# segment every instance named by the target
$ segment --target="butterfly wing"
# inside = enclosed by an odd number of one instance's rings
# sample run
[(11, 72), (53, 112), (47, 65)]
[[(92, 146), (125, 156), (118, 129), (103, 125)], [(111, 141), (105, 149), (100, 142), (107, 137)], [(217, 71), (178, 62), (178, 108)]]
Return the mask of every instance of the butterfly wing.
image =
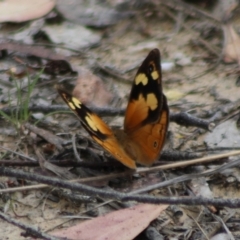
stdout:
[(94, 140), (112, 155), (119, 161), (129, 168), (135, 169), (136, 167), (135, 163), (128, 155), (119, 143), (111, 129), (105, 124), (103, 120), (94, 113), (77, 99), (59, 87), (56, 88), (63, 99), (74, 113), (78, 116), (80, 120), (82, 125)]
[(129, 102), (126, 110), (125, 117), (124, 128), (126, 132), (131, 132), (140, 127), (149, 123), (155, 123), (159, 118), (162, 107), (163, 100), (162, 88), (162, 79), (160, 65), (160, 53), (158, 49), (153, 49), (146, 58), (143, 62), (138, 71), (135, 77), (129, 98)]
[(167, 131), (169, 119), (169, 112), (166, 98), (162, 92), (162, 80), (160, 62), (160, 53), (158, 49), (153, 49), (143, 62), (138, 71), (134, 80), (125, 116), (124, 129), (129, 138), (137, 146), (133, 150), (136, 161), (145, 165), (150, 165), (156, 160), (159, 155), (164, 143)]
[(163, 146), (167, 131), (169, 118), (169, 114), (167, 100), (162, 91), (162, 81), (160, 65), (160, 53), (158, 49), (154, 49), (149, 54), (140, 67), (135, 77), (128, 104), (125, 116), (124, 127), (124, 131), (116, 137), (110, 128), (95, 114), (78, 100), (60, 88), (57, 89), (64, 100), (72, 110), (79, 117), (82, 124), (94, 140), (110, 153), (118, 160), (129, 168), (136, 168), (134, 160), (145, 165), (150, 165), (157, 159)]
[[(158, 121), (152, 124), (147, 124), (132, 132), (128, 135), (129, 139), (133, 144), (134, 142), (132, 149), (134, 152), (135, 158), (138, 163), (145, 165), (151, 165), (159, 156), (163, 147), (166, 137), (169, 119), (169, 112), (166, 98), (163, 94), (163, 102), (161, 112), (161, 114)], [(131, 156), (131, 151), (130, 154)]]

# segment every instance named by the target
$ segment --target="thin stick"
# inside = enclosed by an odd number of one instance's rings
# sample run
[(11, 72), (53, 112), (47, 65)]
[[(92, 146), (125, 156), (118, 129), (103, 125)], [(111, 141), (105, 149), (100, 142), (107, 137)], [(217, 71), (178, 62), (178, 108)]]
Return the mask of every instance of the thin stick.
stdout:
[[(141, 173), (152, 172), (162, 170), (170, 169), (174, 168), (183, 167), (194, 165), (200, 163), (202, 164), (208, 162), (221, 159), (224, 158), (237, 155), (240, 155), (240, 150), (238, 151), (234, 151), (222, 154), (212, 155), (214, 156), (208, 156), (192, 160), (188, 160), (175, 163), (168, 164), (160, 166), (148, 168), (140, 168), (136, 170), (136, 173)], [(74, 182), (85, 183), (104, 180), (112, 179), (118, 177), (123, 177), (132, 174), (131, 170), (124, 172), (105, 175), (100, 176), (96, 177), (91, 177), (87, 178), (70, 180), (69, 182)], [(5, 189), (0, 189), (0, 193), (6, 193), (18, 191), (32, 190), (37, 189), (45, 188), (49, 187), (49, 185), (43, 184), (39, 184), (35, 185), (22, 187), (18, 187)]]
[(69, 189), (90, 195), (94, 197), (100, 196), (101, 197), (115, 200), (124, 202), (131, 201), (154, 204), (174, 204), (197, 205), (212, 205), (220, 207), (239, 208), (240, 206), (240, 199), (236, 198), (233, 199), (227, 198), (222, 199), (218, 198), (189, 197), (157, 197), (146, 194), (141, 195), (128, 193), (122, 193), (114, 190), (108, 191), (101, 189), (88, 186), (83, 184), (77, 183), (72, 183), (55, 178), (37, 175), (36, 174), (28, 173), (19, 170), (15, 170), (8, 168), (4, 167), (0, 167), (0, 175), (5, 176), (11, 177), (15, 177), (21, 179), (25, 179), (31, 181), (36, 181), (57, 187)]
[(2, 212), (0, 212), (0, 218), (1, 218), (6, 221), (20, 228), (25, 230), (28, 234), (28, 236), (36, 237), (38, 238), (42, 238), (48, 240), (59, 240), (61, 239), (53, 236), (47, 235), (49, 234), (44, 233), (37, 229), (37, 227), (33, 227), (29, 225), (27, 225), (21, 222), (14, 219), (7, 215)]

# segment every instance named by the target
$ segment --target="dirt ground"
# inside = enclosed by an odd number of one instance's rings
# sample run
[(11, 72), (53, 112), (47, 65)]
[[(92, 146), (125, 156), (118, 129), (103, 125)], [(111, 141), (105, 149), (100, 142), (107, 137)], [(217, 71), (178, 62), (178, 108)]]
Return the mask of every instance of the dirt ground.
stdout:
[[(65, 105), (54, 88), (54, 84), (63, 84), (69, 91), (78, 83), (80, 87), (76, 90), (86, 104), (99, 107), (112, 107), (118, 109), (126, 107), (132, 82), (139, 66), (150, 50), (158, 47), (161, 53), (163, 92), (167, 95), (169, 108), (171, 113), (185, 112), (215, 124), (215, 128), (210, 131), (191, 126), (182, 126), (174, 122), (170, 122), (168, 139), (164, 150), (175, 150), (200, 154), (204, 156), (237, 150), (240, 146), (239, 115), (240, 98), (239, 91), (239, 59), (234, 60), (230, 64), (226, 60), (226, 54), (223, 50), (227, 40), (223, 33), (223, 25), (205, 17), (192, 17), (185, 13), (159, 4), (156, 8), (148, 7), (134, 11), (133, 16), (101, 28), (97, 27), (89, 28), (91, 34), (95, 34), (99, 37), (95, 45), (80, 49), (76, 52), (61, 48), (54, 48), (50, 50), (66, 57), (68, 63), (77, 74), (47, 73), (43, 71), (31, 94), (30, 105), (41, 105), (47, 108), (52, 105)], [(38, 228), (45, 232), (49, 232), (53, 229), (72, 226), (94, 216), (81, 213), (105, 200), (95, 197), (93, 202), (74, 201), (57, 193), (51, 188), (39, 189), (1, 193), (0, 203), (2, 212), (21, 222)], [(230, 239), (231, 234), (236, 239), (240, 239), (239, 218), (239, 209), (231, 209), (227, 207), (172, 205), (150, 224), (166, 239), (210, 239), (220, 233), (225, 234), (226, 239)], [(41, 157), (46, 161), (52, 159), (60, 159), (64, 149), (60, 150), (33, 131), (26, 127), (25, 123), (1, 117), (0, 137), (2, 146), (14, 152), (1, 149), (1, 159), (12, 161), (29, 161), (17, 153), (36, 159)], [(9, 49), (6, 55), (2, 56), (0, 63), (1, 108), (8, 109), (19, 105), (18, 91), (15, 82), (19, 85), (26, 100), (28, 75), (24, 72), (28, 68), (30, 79), (34, 78), (48, 60), (37, 56), (32, 60), (28, 55), (35, 55)], [(198, 178), (149, 192), (156, 196), (199, 196), (215, 198), (240, 198), (239, 185), (239, 170), (237, 166), (211, 175)], [(98, 156), (103, 156), (103, 150), (95, 145), (73, 115), (61, 113), (31, 111), (27, 121), (34, 124), (38, 121), (36, 126), (64, 139), (68, 144), (68, 154), (74, 158), (71, 145), (73, 134), (77, 133), (78, 149), (82, 158), (93, 158), (84, 150), (89, 147)], [(89, 184), (93, 186), (108, 187), (125, 192), (143, 187), (190, 173), (197, 173), (218, 167), (225, 163), (238, 160), (239, 155), (219, 161), (181, 168), (176, 168), (154, 173), (139, 174), (131, 179), (123, 178)], [(26, 23), (2, 23), (0, 34), (5, 40), (11, 34), (13, 41), (27, 43), (16, 38), (16, 33), (26, 35), (30, 25)], [(32, 239), (28, 237), (20, 236), (23, 230), (3, 220), (0, 220), (0, 239)], [(48, 44), (50, 37), (47, 27), (54, 27), (50, 17), (42, 17), (44, 22), (39, 31), (42, 35), (38, 38), (32, 36), (32, 44)], [(101, 169), (73, 169), (65, 166), (64, 171), (71, 172), (72, 176), (90, 177), (110, 173)], [(19, 187), (38, 183), (7, 177), (1, 177), (2, 188)], [(55, 170), (44, 169), (43, 163), (38, 167), (25, 167), (8, 166), (13, 168), (49, 176), (56, 176)], [(111, 126), (122, 126), (123, 118), (122, 113), (114, 116), (105, 116), (104, 120)], [(235, 14), (229, 22), (239, 34), (240, 14)], [(113, 211), (113, 206), (106, 205), (96, 209), (99, 215)], [(158, 237), (147, 238), (143, 233), (134, 239), (162, 239)], [(81, 219), (68, 219), (76, 215), (81, 216)], [(59, 25), (69, 22), (69, 19), (64, 19)], [(74, 35), (80, 42), (81, 35)], [(62, 47), (71, 48), (63, 43)], [(214, 218), (213, 214), (224, 221)], [(51, 45), (57, 44), (53, 39)], [(109, 171), (119, 172), (115, 169)], [(59, 14), (55, 9), (55, 15)], [(16, 73), (14, 69), (22, 74)]]

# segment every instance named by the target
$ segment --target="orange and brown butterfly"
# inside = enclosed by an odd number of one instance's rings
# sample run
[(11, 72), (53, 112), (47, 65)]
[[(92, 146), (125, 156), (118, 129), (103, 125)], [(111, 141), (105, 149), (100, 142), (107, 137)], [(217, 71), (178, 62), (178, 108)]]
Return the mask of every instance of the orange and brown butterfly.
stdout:
[(94, 140), (106, 150), (115, 158), (127, 167), (134, 169), (136, 168), (136, 162), (145, 165), (150, 165), (159, 158), (167, 133), (169, 118), (169, 112), (166, 98), (162, 91), (162, 81), (160, 61), (160, 53), (158, 49), (152, 49), (140, 67), (135, 77), (132, 88), (130, 93), (128, 105), (126, 110), (123, 130), (113, 130), (99, 117), (77, 99), (58, 86), (58, 92), (71, 109), (79, 118), (83, 126)]

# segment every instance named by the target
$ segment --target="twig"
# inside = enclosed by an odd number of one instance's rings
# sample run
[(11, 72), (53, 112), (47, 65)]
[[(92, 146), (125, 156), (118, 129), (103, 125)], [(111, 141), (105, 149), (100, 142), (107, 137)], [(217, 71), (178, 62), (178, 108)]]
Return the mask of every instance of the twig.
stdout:
[(236, 208), (240, 207), (240, 199), (214, 199), (198, 197), (185, 197), (187, 198), (179, 197), (157, 197), (146, 195), (137, 195), (125, 193), (121, 193), (113, 190), (110, 192), (81, 184), (66, 182), (68, 181), (62, 181), (58, 179), (53, 178), (44, 176), (39, 176), (35, 174), (22, 172), (24, 171), (15, 170), (3, 167), (0, 167), (0, 175), (4, 176), (13, 177), (24, 179), (32, 181), (36, 181), (58, 187), (67, 188), (73, 191), (77, 191), (94, 196), (101, 196), (101, 197), (113, 199), (121, 201), (135, 201), (144, 203), (161, 204), (175, 204), (198, 205), (213, 205), (221, 207), (225, 206), (231, 208)]
[(185, 126), (194, 126), (207, 130), (212, 131), (215, 126), (216, 125), (212, 122), (199, 118), (193, 116), (185, 112), (179, 112), (181, 113), (171, 114), (170, 116), (170, 120), (177, 123), (177, 124)]
[(235, 240), (234, 236), (233, 235), (229, 229), (226, 225), (224, 220), (215, 214), (211, 213), (212, 217), (220, 223), (222, 228), (225, 230), (228, 235), (228, 239), (231, 240)]
[[(163, 160), (166, 160), (166, 162), (174, 161), (187, 160), (192, 160), (198, 158), (203, 157), (203, 153), (195, 152), (182, 151), (174, 150), (170, 149), (172, 150), (164, 150), (162, 151), (160, 156), (159, 161), (163, 162)], [(1, 162), (0, 160), (0, 164), (1, 166)], [(205, 151), (206, 153), (206, 148)], [(6, 164), (5, 166), (7, 166)]]
[[(41, 112), (45, 113), (45, 114), (54, 112), (65, 111), (68, 113), (72, 113), (67, 105), (55, 105), (47, 106), (38, 105), (34, 106), (29, 106), (28, 110), (31, 112)], [(101, 116), (111, 116), (122, 115), (125, 113), (125, 109), (107, 108), (109, 107), (104, 108), (94, 107), (90, 107), (91, 110), (97, 114), (98, 114)], [(21, 111), (21, 107), (14, 107), (8, 108), (10, 107), (6, 107), (1, 109), (5, 114), (12, 114), (17, 111)]]
[(18, 152), (16, 152), (8, 148), (4, 147), (0, 145), (0, 148), (13, 153), (19, 156), (24, 157), (24, 158), (29, 160), (33, 162), (30, 163), (30, 165), (33, 164), (38, 164), (37, 160), (29, 157)]
[[(117, 168), (118, 169), (123, 169), (123, 165), (119, 162), (115, 160), (112, 160), (110, 156), (109, 159), (110, 163), (108, 162), (99, 162), (93, 161), (95, 162), (85, 161), (78, 161), (71, 159), (73, 158), (64, 160), (59, 157), (62, 160), (49, 160), (50, 163), (58, 166), (65, 167), (78, 167), (96, 169), (102, 168), (107, 169)], [(169, 163), (171, 161), (189, 160), (195, 159), (203, 156), (203, 153), (193, 152), (187, 152), (172, 150), (164, 150), (161, 154), (159, 160), (162, 164), (164, 159), (165, 161)], [(37, 167), (39, 166), (39, 162), (29, 157), (18, 152), (15, 152), (10, 149), (0, 146), (0, 148), (2, 148), (13, 153), (31, 161), (24, 161), (16, 159), (12, 160), (7, 160), (1, 159), (0, 164), (0, 166), (11, 167), (18, 166), (25, 167), (23, 166), (33, 167)], [(221, 149), (222, 151), (225, 150), (234, 150), (231, 148), (227, 149)], [(206, 152), (207, 149), (203, 149), (205, 150), (201, 150)], [(155, 163), (159, 165), (159, 161)]]
[(44, 233), (39, 230), (38, 230), (34, 227), (24, 224), (21, 222), (14, 219), (0, 211), (0, 218), (1, 218), (6, 221), (26, 231), (27, 235), (29, 236), (46, 239), (47, 240), (59, 240), (63, 238), (59, 238), (51, 236), (48, 234)]
[(211, 240), (210, 239), (207, 234), (198, 222), (195, 218), (188, 214), (186, 215), (193, 220), (200, 230), (207, 240)]
[(74, 155), (78, 162), (82, 162), (82, 161), (79, 154), (77, 150), (76, 143), (76, 134), (72, 134), (72, 143)]
[[(130, 172), (132, 171), (128, 171), (128, 172), (117, 173), (105, 175), (95, 177), (91, 177), (79, 179), (75, 179), (68, 181), (71, 182), (86, 183), (102, 181), (103, 180), (108, 180), (119, 177), (125, 177), (133, 173)], [(50, 186), (46, 184), (35, 184), (35, 185), (20, 187), (16, 187), (5, 189), (0, 189), (0, 193), (6, 193), (20, 191), (25, 191), (37, 189), (46, 188)]]
[[(123, 166), (122, 164), (116, 161), (112, 162), (110, 166), (109, 163), (110, 162), (90, 162), (84, 161), (78, 162), (72, 159), (69, 159), (65, 160), (49, 160), (50, 163), (58, 166), (65, 167), (79, 167), (97, 169), (102, 168), (106, 169), (108, 168), (119, 167)], [(38, 167), (40, 163), (35, 160), (35, 162), (25, 161), (14, 159), (16, 160), (4, 160), (4, 159), (0, 161), (0, 164), (1, 166), (12, 167), (18, 166), (22, 167), (26, 166), (31, 167)], [(27, 156), (21, 155), (23, 158), (27, 158)], [(19, 155), (17, 151), (15, 154)]]
[(226, 153), (213, 155), (200, 158), (192, 160), (183, 161), (175, 163), (168, 164), (160, 166), (148, 168), (149, 170), (149, 172), (161, 170), (167, 169), (171, 169), (180, 167), (184, 167), (197, 164), (202, 164), (208, 162), (210, 162), (214, 160), (217, 160), (225, 158), (232, 156), (240, 155), (240, 151), (234, 151)]
[[(214, 127), (213, 122), (199, 118), (193, 116), (189, 114), (184, 112), (179, 112), (181, 113), (170, 113), (170, 121), (172, 121), (185, 126), (194, 126), (205, 129), (206, 130), (210, 130)], [(50, 106), (30, 106), (28, 110), (32, 112), (40, 112), (47, 113), (65, 111), (68, 113), (72, 114), (72, 113), (67, 106), (63, 105), (54, 105)], [(109, 116), (124, 115), (125, 113), (125, 109), (108, 108), (90, 107), (91, 110), (97, 114), (101, 116)], [(6, 114), (11, 114), (16, 111), (20, 111), (20, 107), (10, 107), (12, 108), (7, 107), (0, 110), (2, 111)]]
[[(240, 155), (240, 151), (233, 151), (224, 154), (220, 154), (196, 159), (191, 161), (182, 161), (177, 163), (173, 163), (155, 167), (147, 168), (140, 168), (136, 170), (136, 173), (140, 173), (151, 172), (167, 169), (171, 169), (179, 167), (184, 167), (199, 163), (203, 164), (205, 162), (209, 162), (215, 160), (217, 160), (231, 156)], [(96, 181), (106, 180), (118, 177), (123, 177), (132, 174), (133, 170), (131, 170), (121, 173), (111, 174), (95, 177), (81, 179), (77, 179), (69, 181), (70, 182), (79, 182), (84, 183)], [(39, 184), (37, 185), (29, 186), (12, 188), (6, 189), (0, 189), (0, 193), (12, 192), (17, 191), (30, 190), (44, 188), (49, 187), (48, 185), (44, 184)], [(180, 177), (176, 178), (176, 182), (188, 180), (199, 176), (196, 174), (192, 174), (194, 175), (187, 175)], [(169, 185), (175, 183), (170, 180), (159, 184), (158, 187), (161, 187)], [(231, 162), (226, 166), (230, 167), (235, 166), (236, 162)], [(151, 187), (145, 188), (144, 192), (152, 190)], [(215, 170), (214, 170), (208, 174), (213, 174)], [(223, 165), (222, 167), (223, 169), (226, 165)], [(154, 188), (156, 188), (156, 185), (154, 185)], [(136, 191), (140, 191), (142, 190), (138, 190)], [(207, 174), (209, 173), (204, 173)]]
[(194, 179), (195, 178), (199, 178), (204, 176), (208, 176), (213, 174), (218, 173), (226, 169), (228, 169), (239, 165), (240, 163), (240, 159), (233, 161), (225, 164), (217, 168), (212, 170), (208, 170), (201, 173), (187, 174), (169, 180), (146, 187), (138, 190), (134, 191), (134, 193), (141, 193), (146, 192), (165, 187), (182, 182)]

